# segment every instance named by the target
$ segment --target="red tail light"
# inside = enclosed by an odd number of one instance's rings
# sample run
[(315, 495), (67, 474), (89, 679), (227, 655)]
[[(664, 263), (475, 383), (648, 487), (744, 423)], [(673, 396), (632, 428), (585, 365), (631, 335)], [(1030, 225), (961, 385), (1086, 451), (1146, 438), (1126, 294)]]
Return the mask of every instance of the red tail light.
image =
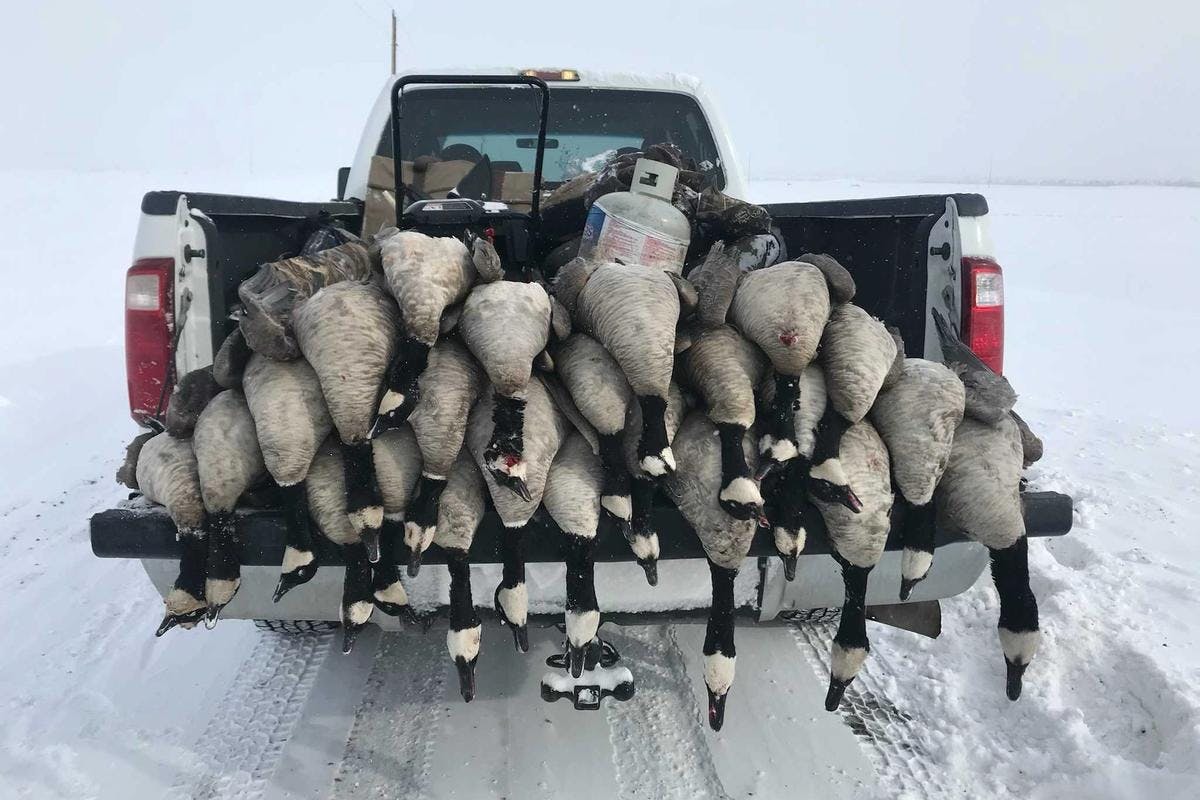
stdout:
[(964, 257), (962, 261), (963, 275), (963, 340), (980, 359), (998, 374), (1003, 373), (1004, 333), (1004, 297), (1002, 268), (994, 261), (986, 258)]
[(174, 260), (170, 258), (139, 259), (127, 272), (125, 303), (126, 361), (130, 412), (135, 421), (142, 423), (148, 418), (162, 418), (171, 389), (171, 339)]

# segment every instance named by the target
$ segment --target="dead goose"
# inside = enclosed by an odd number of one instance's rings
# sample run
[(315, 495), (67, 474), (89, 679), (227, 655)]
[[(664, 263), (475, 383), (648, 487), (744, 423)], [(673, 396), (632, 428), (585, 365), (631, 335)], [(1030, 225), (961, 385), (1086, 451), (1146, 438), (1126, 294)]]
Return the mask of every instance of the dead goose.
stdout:
[(1008, 414), (992, 425), (970, 417), (969, 412), (955, 432), (949, 462), (935, 492), (935, 503), (939, 525), (948, 530), (960, 532), (987, 547), (991, 555), (991, 571), (1000, 599), (999, 636), (1007, 668), (1006, 689), (1008, 698), (1015, 701), (1021, 695), (1023, 674), (1036, 653), (1040, 640), (1037, 601), (1029, 585), (1028, 548), (1019, 487), (1023, 461), (1022, 435), (1016, 422)]
[(552, 348), (555, 371), (570, 394), (578, 410), (597, 431), (604, 482), (600, 506), (621, 525), (627, 536), (632, 516), (632, 504), (630, 490), (630, 473), (624, 461), (622, 440), (628, 411), (633, 404), (633, 393), (618, 364), (599, 342), (584, 333), (575, 332)]
[(208, 627), (215, 625), (220, 613), (240, 588), (240, 558), (237, 538), (235, 508), (242, 494), (265, 476), (266, 470), (254, 422), (243, 394), (237, 390), (225, 390), (211, 401), (197, 420), (192, 444), (196, 455), (201, 493), (208, 516), (208, 555), (205, 595), (208, 608), (205, 621)]
[(475, 265), (467, 246), (457, 238), (429, 236), (416, 231), (394, 231), (380, 240), (381, 260), (388, 287), (400, 308), (400, 325), (393, 359), (387, 373), (387, 386), (371, 430), (373, 436), (403, 424), (413, 411), (420, 396), (419, 377), (426, 367), (430, 351), (438, 339), (442, 317), (447, 308), (460, 302), (466, 297), (477, 277)]
[(936, 527), (933, 502), (934, 491), (948, 464), (955, 432), (964, 417), (965, 391), (961, 380), (946, 366), (922, 359), (904, 359), (901, 374), (894, 384), (879, 393), (869, 417), (890, 451), (894, 484), (907, 507), (901, 573), (900, 600), (907, 600), (913, 587), (927, 576), (933, 559)]
[(421, 556), (436, 534), (439, 498), (447, 482), (447, 476), (463, 446), (469, 413), (485, 386), (483, 371), (461, 342), (452, 337), (444, 337), (430, 350), (427, 367), (418, 379), (419, 399), (409, 421), (419, 447), (422, 465), (415, 498), (411, 502), (404, 523), (404, 539), (410, 550), (409, 574), (415, 576), (419, 568)]
[(254, 421), (266, 468), (281, 489), (286, 541), (279, 580), (273, 598), (276, 603), (291, 589), (311, 580), (318, 567), (310, 529), (305, 479), (317, 450), (331, 431), (332, 423), (317, 376), (307, 361), (300, 359), (286, 362), (276, 361), (255, 353), (247, 363), (242, 379), (243, 389), (248, 407)]
[(383, 290), (374, 285), (348, 281), (327, 286), (296, 307), (292, 321), (300, 350), (316, 372), (333, 422), (345, 450), (347, 509), (351, 523), (359, 533), (371, 561), (379, 561), (379, 532), (382, 525), (383, 511), (376, 483), (368, 434), (373, 420), (383, 377), (391, 358), (398, 323), (396, 306)]
[(680, 288), (687, 282), (667, 273), (642, 266), (613, 263), (596, 264), (577, 258), (562, 268), (556, 277), (554, 287), (556, 298), (565, 306), (580, 329), (600, 342), (621, 368), (641, 408), (643, 427), (638, 449), (640, 471), (655, 478), (670, 474), (676, 465), (666, 433), (665, 417), (668, 391), (673, 371), (676, 328), (680, 313)]
[(836, 709), (848, 686), (859, 671), (869, 651), (869, 643), (866, 632), (865, 601), (869, 574), (882, 555), (890, 528), (890, 517), (893, 503), (890, 464), (887, 448), (870, 422), (863, 420), (850, 427), (841, 439), (841, 463), (861, 502), (861, 507), (856, 513), (839, 501), (813, 497), (814, 501), (824, 519), (833, 557), (841, 565), (845, 594), (841, 617), (831, 653), (831, 677), (824, 707), (831, 712)]
[(165, 599), (166, 613), (155, 635), (161, 636), (177, 625), (188, 630), (203, 618), (206, 608), (204, 588), (207, 563), (207, 542), (205, 530), (205, 511), (201, 495), (197, 460), (190, 440), (173, 438), (164, 432), (145, 440), (136, 456), (135, 483), (147, 500), (164, 506), (175, 525), (181, 553), (179, 571), (174, 586)]
[(494, 437), (496, 392), (485, 392), (472, 411), (468, 422), (467, 445), (484, 476), (489, 493), (505, 528), (503, 578), (495, 593), (496, 609), (503, 623), (511, 627), (517, 649), (528, 652), (527, 616), (528, 604), (524, 564), (524, 539), (526, 526), (540, 505), (551, 463), (569, 430), (569, 424), (538, 377), (529, 381), (524, 414), (520, 421), (523, 426), (525, 470), (523, 481), (527, 493), (523, 496), (512, 492), (487, 468), (490, 457), (490, 444)]
[[(755, 521), (731, 518), (717, 498), (723, 482), (723, 443), (715, 426), (703, 412), (694, 411), (685, 418), (672, 445), (678, 457), (678, 471), (665, 481), (680, 512), (699, 538), (709, 560), (713, 593), (703, 651), (705, 659), (705, 681), (708, 693), (708, 721), (713, 730), (721, 730), (726, 700), (734, 679), (736, 656), (733, 619), (734, 607), (734, 579), (749, 551), (755, 531)], [(753, 448), (748, 438), (739, 444), (752, 458)]]
[(542, 503), (563, 534), (566, 570), (566, 602), (565, 619), (568, 644), (568, 664), (572, 676), (579, 678), (584, 667), (585, 649), (595, 636), (601, 621), (594, 585), (594, 555), (600, 515), (601, 494), (605, 476), (601, 461), (580, 433), (572, 430), (563, 443), (550, 466)]
[(475, 671), (480, 647), (482, 627), (472, 599), (469, 553), (476, 532), (485, 512), (485, 483), (480, 471), (467, 449), (463, 448), (450, 470), (445, 488), (440, 497), (434, 542), (446, 553), (450, 581), (449, 600), (449, 629), (447, 633), (447, 648), (458, 673), (461, 693), (466, 702), (471, 702), (475, 693)]
[(466, 299), (458, 328), (465, 344), (487, 373), (493, 392), (491, 431), (481, 464), (495, 481), (526, 500), (532, 495), (528, 485), (528, 464), (525, 451), (523, 416), (526, 412), (526, 397), (534, 360), (545, 350), (550, 335), (551, 307), (549, 296), (539, 284), (510, 281), (500, 281), (477, 286)]
[(722, 480), (718, 495), (721, 506), (728, 514), (738, 519), (754, 519), (761, 524), (766, 524), (760, 489), (749, 467), (741, 445), (743, 438), (755, 420), (755, 388), (761, 380), (767, 364), (760, 350), (730, 326), (720, 326), (702, 330), (693, 335), (692, 344), (680, 357), (682, 372), (703, 400), (709, 417), (716, 426), (721, 440)]
[[(828, 401), (815, 444), (810, 472), (813, 477), (842, 487), (844, 470), (838, 462), (841, 438), (847, 428), (865, 418), (883, 385), (895, 368), (900, 351), (894, 338), (881, 322), (850, 302), (834, 307), (822, 336), (818, 360), (824, 372)], [(845, 504), (852, 509), (857, 504), (856, 487), (846, 483), (843, 492)]]
[(421, 453), (412, 429), (407, 423), (400, 427), (391, 429), (375, 438), (372, 445), (374, 465), (384, 509), (384, 524), (381, 536), (381, 558), (372, 567), (373, 600), (378, 609), (393, 616), (404, 615), (412, 621), (414, 617), (399, 575), (398, 558), (403, 554), (399, 545), (402, 538), (407, 540), (406, 517), (422, 467)]

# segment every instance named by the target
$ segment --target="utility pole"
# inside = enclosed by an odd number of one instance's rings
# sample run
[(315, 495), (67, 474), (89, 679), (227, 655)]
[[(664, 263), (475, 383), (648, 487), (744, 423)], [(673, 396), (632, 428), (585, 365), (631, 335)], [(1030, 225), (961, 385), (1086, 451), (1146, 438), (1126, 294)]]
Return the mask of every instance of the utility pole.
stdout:
[(391, 74), (395, 75), (397, 71), (397, 17), (394, 8), (391, 12)]

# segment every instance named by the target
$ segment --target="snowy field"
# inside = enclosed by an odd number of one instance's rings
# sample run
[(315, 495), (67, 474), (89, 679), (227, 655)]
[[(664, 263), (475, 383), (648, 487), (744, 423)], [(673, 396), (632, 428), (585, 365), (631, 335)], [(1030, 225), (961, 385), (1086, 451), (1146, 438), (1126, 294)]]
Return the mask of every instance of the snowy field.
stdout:
[[(290, 640), (229, 620), (212, 632), (152, 637), (162, 607), (137, 563), (91, 557), (86, 519), (124, 496), (112, 477), (134, 428), (126, 409), (122, 344), (122, 294), (141, 193), (150, 188), (187, 188), (316, 200), (333, 194), (331, 173), (288, 177), (44, 172), (0, 172), (0, 216), (7, 222), (0, 260), (0, 545), (0, 675), (0, 798), (271, 797), (283, 778), (324, 773), (329, 782), (308, 786), (315, 796), (445, 796), (677, 797), (771, 795), (787, 785), (790, 797), (1200, 798), (1200, 412), (1194, 366), (1200, 359), (1200, 188), (891, 185), (847, 182), (757, 183), (755, 200), (795, 200), (972, 190), (986, 193), (1007, 288), (1007, 372), (1022, 398), (1018, 407), (1046, 442), (1046, 458), (1030, 471), (1034, 487), (1069, 492), (1076, 500), (1075, 531), (1064, 538), (1031, 543), (1031, 572), (1046, 637), (1017, 704), (1006, 701), (995, 627), (997, 600), (987, 581), (943, 605), (944, 633), (936, 642), (872, 624), (869, 666), (851, 691), (860, 708), (883, 709), (858, 737), (844, 733), (868, 768), (837, 764), (801, 775), (785, 756), (816, 743), (815, 726), (855, 721), (825, 715), (821, 630), (739, 632), (741, 662), (723, 733), (711, 735), (688, 700), (701, 679), (692, 627), (639, 629), (617, 634), (643, 689), (634, 701), (577, 723), (590, 752), (557, 724), (570, 713), (525, 689), (522, 703), (462, 706), (438, 630), (410, 650), (383, 636), (372, 661), (358, 654), (327, 671), (328, 638)], [(303, 752), (291, 738), (316, 734), (314, 703), (339, 689), (372, 697), (357, 713), (351, 747)], [(541, 674), (540, 662), (515, 660), (503, 631), (487, 630), (480, 674), (513, 687)], [(777, 698), (802, 687), (795, 715), (770, 713)], [(752, 665), (769, 657), (769, 681)]]

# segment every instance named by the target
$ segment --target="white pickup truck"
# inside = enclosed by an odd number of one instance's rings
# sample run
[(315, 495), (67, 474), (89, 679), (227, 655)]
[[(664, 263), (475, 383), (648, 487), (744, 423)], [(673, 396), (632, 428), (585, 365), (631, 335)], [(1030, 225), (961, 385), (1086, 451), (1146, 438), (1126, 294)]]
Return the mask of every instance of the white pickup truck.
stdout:
[[(337, 200), (301, 202), (185, 191), (151, 191), (144, 196), (126, 295), (126, 348), (130, 411), (139, 423), (162, 418), (173, 378), (208, 364), (232, 326), (238, 285), (263, 263), (296, 253), (312, 217), (325, 214), (352, 230), (361, 230), (375, 155), (392, 156), (393, 89), (412, 75), (388, 79), (368, 116), (352, 165), (338, 172)], [(784, 253), (829, 252), (851, 271), (858, 285), (857, 303), (902, 332), (908, 354), (943, 359), (933, 311), (941, 313), (965, 344), (997, 372), (1002, 368), (1004, 336), (1002, 278), (989, 235), (987, 201), (979, 194), (941, 194), (844, 201), (767, 204)], [(729, 195), (753, 201), (722, 118), (697, 82), (685, 79), (561, 72), (536, 71), (550, 100), (541, 181), (548, 191), (612, 153), (665, 141), (674, 143)], [(450, 158), (487, 155), (494, 170), (528, 176), (535, 171), (537, 96), (530, 88), (462, 82), (423, 83), (418, 80), (404, 87), (403, 151)], [(620, 532), (605, 527), (598, 538), (596, 583), (607, 617), (616, 621), (684, 618), (709, 605), (708, 573), (698, 541), (665, 499), (656, 514), (662, 549), (658, 587), (648, 587)], [(320, 546), (321, 568), (310, 584), (272, 603), (285, 538), (278, 509), (246, 507), (238, 516), (244, 583), (223, 617), (282, 621), (336, 621), (343, 578), (336, 546)], [(736, 585), (739, 617), (759, 623), (792, 619), (808, 610), (841, 606), (843, 581), (821, 535), (810, 535), (794, 581), (785, 580), (769, 532), (760, 530)], [(92, 547), (98, 557), (139, 558), (160, 593), (167, 594), (177, 571), (178, 548), (168, 516), (136, 497), (91, 519)], [(931, 606), (972, 586), (989, 558), (984, 547), (939, 532), (937, 556), (930, 576), (911, 593), (909, 611)], [(530, 612), (561, 615), (563, 579), (557, 540), (548, 526), (528, 537)], [(893, 536), (879, 568), (872, 573), (867, 600), (881, 619), (904, 619), (899, 602), (899, 536)], [(1029, 536), (1060, 535), (1071, 528), (1071, 498), (1051, 492), (1024, 493)], [(416, 605), (445, 605), (448, 582), (443, 557), (434, 545), (408, 593)], [(499, 571), (502, 525), (489, 513), (470, 552), (475, 569)], [(479, 71), (517, 77), (518, 69)]]

